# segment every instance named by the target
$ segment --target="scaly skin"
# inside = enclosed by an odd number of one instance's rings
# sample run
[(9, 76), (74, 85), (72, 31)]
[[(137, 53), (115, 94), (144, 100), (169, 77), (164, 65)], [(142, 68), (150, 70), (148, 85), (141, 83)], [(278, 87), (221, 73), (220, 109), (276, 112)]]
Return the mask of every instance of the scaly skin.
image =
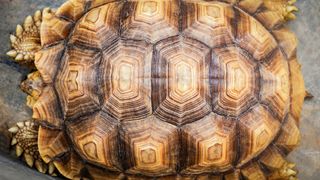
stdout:
[(29, 74), (27, 79), (21, 83), (20, 87), (27, 95), (28, 93), (27, 100), (27, 104), (31, 109), (41, 94), (44, 84), (43, 86), (43, 82), (40, 73), (37, 71), (34, 72)]
[(10, 35), (12, 50), (8, 51), (7, 55), (13, 58), (17, 62), (24, 64), (28, 64), (33, 62), (35, 54), (36, 51), (40, 50), (41, 46), (40, 39), (40, 29), (42, 18), (42, 12), (40, 11), (36, 11), (36, 13), (32, 16), (28, 16), (25, 20), (22, 27), (19, 23), (17, 26), (15, 35)]
[(53, 163), (46, 164), (42, 159), (39, 153), (38, 148), (38, 133), (39, 125), (37, 124), (32, 120), (26, 120), (28, 121), (18, 123), (14, 126), (9, 129), (9, 132), (11, 132), (13, 136), (12, 138), (11, 145), (15, 146), (16, 154), (19, 157), (23, 155), (24, 159), (28, 166), (32, 167), (35, 166), (38, 171), (42, 173), (46, 173), (47, 172), (52, 175), (56, 175), (54, 173), (55, 168), (53, 164)]

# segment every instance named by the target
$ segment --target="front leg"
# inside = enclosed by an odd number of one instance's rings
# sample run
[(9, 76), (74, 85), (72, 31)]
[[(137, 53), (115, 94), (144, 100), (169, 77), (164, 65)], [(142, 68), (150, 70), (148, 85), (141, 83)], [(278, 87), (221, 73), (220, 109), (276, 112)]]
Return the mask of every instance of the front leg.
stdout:
[(42, 20), (42, 13), (39, 9), (34, 15), (35, 16), (28, 16), (25, 20), (23, 24), (23, 26), (19, 25), (17, 25), (16, 31), (15, 35), (10, 35), (10, 39), (12, 48), (13, 49), (8, 52), (7, 51), (7, 55), (11, 57), (16, 61), (23, 64), (29, 64), (33, 62), (35, 56), (35, 52), (39, 50), (40, 50), (41, 46), (40, 33), (40, 28)]

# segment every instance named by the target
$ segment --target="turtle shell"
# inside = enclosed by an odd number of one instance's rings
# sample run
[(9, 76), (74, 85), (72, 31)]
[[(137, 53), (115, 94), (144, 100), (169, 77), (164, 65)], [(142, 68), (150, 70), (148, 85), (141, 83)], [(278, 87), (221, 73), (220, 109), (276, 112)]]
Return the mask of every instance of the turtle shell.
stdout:
[(85, 177), (96, 179), (105, 179), (155, 177), (167, 178), (184, 177), (193, 178), (198, 177), (231, 179), (242, 176), (251, 179), (264, 179), (268, 169), (282, 167), (284, 155), (291, 151), (299, 142), (299, 131), (297, 126), (305, 92), (299, 64), (296, 59), (296, 39), (292, 33), (275, 22), (276, 18), (264, 18), (265, 12), (259, 10), (261, 2), (254, 3), (230, 1), (201, 1), (151, 0), (145, 1), (69, 0), (55, 12), (44, 10), (41, 28), (41, 37), (42, 49), (36, 55), (35, 64), (41, 75), (45, 84), (43, 91), (33, 108), (33, 118), (41, 122), (38, 144), (40, 153), (45, 162), (53, 162), (61, 173), (68, 178)]

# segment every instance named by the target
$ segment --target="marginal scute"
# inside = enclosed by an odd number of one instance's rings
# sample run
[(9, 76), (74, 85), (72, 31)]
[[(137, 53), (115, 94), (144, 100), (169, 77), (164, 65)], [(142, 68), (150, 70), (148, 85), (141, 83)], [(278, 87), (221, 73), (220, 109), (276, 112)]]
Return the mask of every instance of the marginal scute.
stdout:
[(211, 80), (214, 85), (212, 88), (213, 96), (213, 111), (234, 116), (237, 116), (244, 111), (257, 102), (256, 96), (258, 89), (257, 90), (258, 82), (258, 76), (256, 70), (256, 66), (244, 52), (240, 48), (234, 47), (226, 47), (213, 50), (213, 63), (212, 72), (213, 76)]
[(51, 125), (58, 127), (62, 125), (62, 114), (60, 111), (60, 106), (56, 95), (54, 90), (52, 86), (48, 85), (49, 86), (44, 87), (40, 96), (36, 102), (33, 107), (33, 113), (32, 118), (39, 121), (43, 121), (48, 123)]
[(75, 28), (74, 32), (71, 38), (69, 43), (92, 48), (97, 48), (101, 49), (105, 48), (113, 41), (118, 37), (118, 33), (120, 24), (118, 16), (119, 16), (122, 5), (121, 3), (113, 2), (115, 3), (110, 3), (93, 9), (86, 14), (80, 21)]
[(179, 33), (178, 28), (179, 13), (178, 0), (153, 0), (151, 1), (141, 0), (139, 1), (131, 1), (127, 4), (125, 9), (129, 11), (122, 23), (123, 23), (123, 29), (122, 36), (129, 39), (134, 39), (145, 40), (154, 43), (162, 39), (177, 35)]
[(284, 20), (277, 12), (268, 10), (263, 10), (265, 11), (258, 12), (255, 16), (263, 25), (269, 29), (273, 29), (273, 28), (278, 26), (279, 25), (284, 23), (285, 22)]
[(73, 21), (75, 22), (76, 21), (82, 16), (85, 11), (85, 7), (87, 2), (87, 0), (69, 0), (66, 2), (57, 9), (56, 15)]
[(34, 62), (37, 69), (39, 71), (44, 82), (45, 83), (52, 83), (54, 79), (59, 65), (62, 58), (62, 56), (65, 46), (61, 43), (57, 45), (46, 49), (42, 49), (35, 54), (35, 60)]
[(215, 47), (224, 45), (232, 43), (234, 38), (234, 29), (231, 23), (234, 17), (234, 13), (231, 5), (225, 3), (215, 2), (200, 2), (196, 3), (185, 3), (186, 8), (185, 13), (182, 18), (182, 27), (184, 36), (194, 38), (205, 43), (211, 47)]
[(289, 114), (288, 118), (281, 128), (281, 132), (278, 138), (275, 143), (277, 147), (279, 147), (282, 151), (282, 152), (286, 154), (290, 152), (299, 145), (301, 137), (300, 136), (300, 132), (298, 127), (296, 123), (294, 118), (290, 115)]
[(290, 74), (291, 90), (291, 97), (290, 114), (293, 116), (297, 123), (298, 125), (300, 119), (302, 108), (305, 96), (306, 96), (306, 90), (304, 84), (303, 76), (302, 75), (301, 66), (295, 57), (293, 59), (289, 61)]
[(88, 117), (87, 118), (72, 122), (67, 125), (68, 130), (75, 145), (75, 147), (82, 157), (88, 161), (98, 165), (102, 166), (111, 170), (117, 171), (121, 170), (121, 165), (119, 161), (119, 153), (118, 144), (119, 144), (117, 135), (118, 133), (118, 129), (116, 121), (105, 113), (104, 112), (100, 112)]
[(243, 12), (239, 11), (240, 15), (239, 20), (237, 24), (238, 27), (237, 32), (237, 37), (236, 41), (239, 45), (250, 53), (255, 59), (259, 61), (262, 60), (274, 50), (277, 46), (277, 44), (274, 38), (266, 28), (255, 19), (251, 16)]
[(286, 161), (283, 156), (274, 145), (272, 145), (269, 147), (263, 152), (259, 161), (260, 162), (265, 165), (265, 166), (271, 170), (276, 170), (282, 168)]
[(260, 7), (263, 5), (263, 0), (240, 0), (239, 4), (238, 5), (240, 8), (251, 14), (255, 13), (258, 9)]
[(152, 88), (154, 91), (152, 92), (153, 108), (155, 115), (162, 120), (175, 124), (182, 124), (200, 119), (210, 112), (209, 78), (210, 54), (209, 48), (202, 44), (192, 39), (175, 37), (161, 42), (155, 48), (155, 53), (152, 65)]
[(288, 64), (284, 56), (279, 49), (276, 52), (268, 62), (263, 63), (261, 69), (260, 67), (260, 72), (262, 79), (260, 94), (262, 102), (270, 107), (278, 116), (281, 121), (283, 120), (289, 109), (290, 103), (290, 86), (289, 73)]
[(155, 177), (161, 175), (175, 174), (178, 161), (178, 156), (179, 150), (177, 145), (179, 140), (178, 129), (174, 126), (170, 124), (158, 120), (155, 116), (151, 116), (143, 120), (124, 122), (120, 134), (121, 134), (121, 138), (124, 142), (125, 156), (126, 161), (124, 161), (125, 165), (125, 169), (129, 169), (125, 172), (132, 174), (139, 174), (151, 176)]
[(285, 54), (287, 59), (290, 59), (296, 56), (297, 50), (298, 40), (295, 34), (287, 28), (283, 27), (284, 28), (278, 29), (273, 31), (273, 33), (279, 44), (279, 45)]
[(210, 175), (212, 174), (208, 175), (210, 174), (206, 174), (204, 175), (200, 175), (196, 176), (196, 180), (222, 180), (222, 176), (220, 175)]
[(84, 164), (81, 160), (81, 156), (80, 158), (74, 151), (71, 152), (64, 156), (55, 160), (54, 159), (54, 164), (61, 174), (65, 177), (69, 179), (73, 179), (78, 176), (80, 175), (80, 173), (84, 166)]
[(237, 3), (239, 1), (237, 0), (220, 0), (220, 1), (228, 3), (233, 5)]
[(241, 179), (241, 174), (239, 169), (236, 169), (236, 170), (230, 173), (225, 174), (224, 176), (224, 180), (237, 180)]
[(86, 0), (90, 2), (90, 9), (92, 9), (103, 5), (117, 1), (119, 0)]
[(265, 180), (267, 179), (264, 173), (260, 167), (258, 163), (251, 163), (251, 164), (246, 167), (245, 166), (242, 170), (241, 168), (241, 174), (246, 178), (244, 179), (251, 180)]
[(44, 46), (50, 45), (55, 43), (66, 39), (66, 38), (69, 34), (71, 29), (72, 23), (62, 19), (56, 16), (54, 12), (53, 12), (49, 9), (44, 9), (43, 12), (43, 21), (42, 21), (40, 30), (41, 44), (42, 48)]
[(48, 163), (52, 161), (57, 157), (69, 152), (70, 148), (66, 139), (66, 137), (65, 133), (60, 130), (54, 130), (40, 126), (38, 134), (38, 145), (40, 154), (44, 162)]
[(240, 142), (240, 157), (239, 166), (243, 165), (254, 157), (260, 154), (274, 139), (280, 129), (280, 125), (279, 121), (275, 119), (269, 111), (265, 107), (258, 105), (254, 107), (249, 111), (239, 118), (240, 137), (241, 135)]
[(55, 82), (55, 88), (56, 88), (62, 105), (64, 116), (68, 119), (74, 119), (83, 115), (97, 111), (100, 107), (99, 106), (100, 104), (98, 96), (98, 78), (97, 76), (99, 64), (102, 55), (94, 51), (82, 49), (74, 47), (67, 50), (67, 52), (62, 64), (61, 65), (61, 69), (57, 76), (57, 80)]
[[(156, 178), (152, 177), (154, 178), (151, 177), (147, 177), (142, 175), (132, 175), (134, 174), (130, 175), (132, 174), (126, 176), (126, 180), (151, 180)], [(174, 176), (164, 176), (158, 177), (155, 179), (160, 180), (175, 180), (177, 176), (173, 175)]]
[(141, 119), (146, 117), (152, 113), (151, 100), (150, 98), (151, 94), (151, 77), (152, 49), (151, 45), (142, 41), (135, 41), (128, 40), (124, 41), (119, 41), (111, 46), (103, 52), (103, 58), (101, 68), (103, 72), (103, 83), (102, 85), (104, 93), (104, 103), (103, 108), (110, 114), (119, 120), (128, 120)]
[(182, 169), (182, 174), (194, 174), (206, 172), (216, 172), (228, 170), (232, 168), (232, 164), (234, 160), (236, 153), (236, 148), (234, 142), (235, 137), (236, 139), (236, 126), (235, 119), (228, 118), (212, 113), (200, 120), (186, 125), (182, 127), (182, 154), (185, 154), (183, 158)]
[(117, 179), (121, 180), (124, 179), (125, 175), (123, 173), (117, 172), (112, 172), (112, 173), (103, 169), (98, 168), (93, 166), (87, 165), (86, 168), (88, 171), (91, 177), (95, 180), (113, 180)]

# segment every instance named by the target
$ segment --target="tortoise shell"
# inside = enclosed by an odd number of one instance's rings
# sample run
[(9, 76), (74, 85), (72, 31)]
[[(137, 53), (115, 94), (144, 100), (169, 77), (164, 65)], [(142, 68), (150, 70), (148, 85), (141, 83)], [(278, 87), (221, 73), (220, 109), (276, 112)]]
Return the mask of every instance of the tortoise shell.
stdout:
[(89, 178), (100, 179), (163, 177), (174, 178), (179, 176), (186, 177), (215, 177), (234, 178), (242, 176), (252, 179), (264, 179), (266, 170), (281, 166), (284, 161), (283, 156), (292, 150), (299, 142), (299, 131), (297, 126), (305, 92), (299, 64), (296, 59), (296, 39), (290, 31), (279, 25), (277, 19), (269, 18), (263, 11), (259, 12), (260, 3), (236, 3), (232, 0), (222, 1), (172, 1), (151, 0), (145, 1), (69, 0), (53, 13), (48, 9), (43, 12), (43, 21), (41, 25), (41, 39), (42, 49), (36, 54), (35, 63), (45, 84), (43, 91), (33, 107), (33, 118), (42, 123), (39, 132), (39, 152), (46, 163), (53, 161), (60, 172), (68, 178), (75, 178), (86, 174)]

